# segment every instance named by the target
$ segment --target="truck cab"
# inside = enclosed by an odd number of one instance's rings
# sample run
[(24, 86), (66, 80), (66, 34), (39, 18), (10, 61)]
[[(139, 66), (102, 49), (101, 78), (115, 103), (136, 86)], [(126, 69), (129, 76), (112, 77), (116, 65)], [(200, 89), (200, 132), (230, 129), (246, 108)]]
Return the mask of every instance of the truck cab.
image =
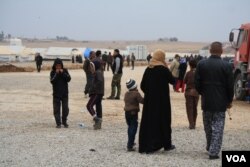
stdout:
[[(244, 100), (247, 94), (248, 90), (247, 85), (249, 81), (250, 80), (246, 80), (250, 77), (250, 23), (246, 23), (248, 24), (242, 24), (240, 28), (238, 29), (234, 29), (230, 32), (229, 39), (230, 43), (231, 41), (232, 46), (235, 50), (234, 65), (234, 88), (235, 98), (238, 100)], [(235, 38), (233, 37), (238, 36)]]

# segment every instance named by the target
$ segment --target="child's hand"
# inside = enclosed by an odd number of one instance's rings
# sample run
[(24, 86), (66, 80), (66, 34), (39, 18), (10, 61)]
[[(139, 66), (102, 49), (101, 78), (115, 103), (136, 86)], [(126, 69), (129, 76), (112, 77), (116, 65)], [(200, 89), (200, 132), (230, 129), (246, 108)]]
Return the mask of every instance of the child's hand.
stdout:
[(56, 69), (56, 73), (59, 73), (60, 71), (60, 69)]
[(60, 72), (63, 73), (63, 69), (60, 69)]

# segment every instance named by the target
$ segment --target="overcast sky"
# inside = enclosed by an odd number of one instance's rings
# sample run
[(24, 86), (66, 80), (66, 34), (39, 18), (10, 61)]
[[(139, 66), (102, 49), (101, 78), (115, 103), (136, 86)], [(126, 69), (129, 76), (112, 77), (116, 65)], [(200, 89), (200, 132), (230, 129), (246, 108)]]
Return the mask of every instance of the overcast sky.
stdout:
[(72, 39), (81, 40), (156, 40), (161, 37), (176, 37), (183, 41), (211, 42), (216, 40), (223, 41), (227, 41), (230, 30), (238, 27), (243, 23), (250, 22), (250, 0), (0, 0), (0, 31), (4, 31), (5, 34), (10, 33), (12, 36), (44, 38), (54, 38), (57, 36), (66, 36)]

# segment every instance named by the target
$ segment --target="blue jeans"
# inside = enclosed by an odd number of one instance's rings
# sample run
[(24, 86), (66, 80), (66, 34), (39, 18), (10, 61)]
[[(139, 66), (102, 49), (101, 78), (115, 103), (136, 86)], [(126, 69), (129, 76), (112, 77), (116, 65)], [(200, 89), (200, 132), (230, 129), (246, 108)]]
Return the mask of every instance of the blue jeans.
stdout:
[(138, 113), (134, 114), (132, 114), (129, 112), (125, 112), (126, 124), (127, 122), (128, 128), (128, 139), (127, 148), (133, 148), (134, 144), (134, 142), (137, 130), (138, 124)]

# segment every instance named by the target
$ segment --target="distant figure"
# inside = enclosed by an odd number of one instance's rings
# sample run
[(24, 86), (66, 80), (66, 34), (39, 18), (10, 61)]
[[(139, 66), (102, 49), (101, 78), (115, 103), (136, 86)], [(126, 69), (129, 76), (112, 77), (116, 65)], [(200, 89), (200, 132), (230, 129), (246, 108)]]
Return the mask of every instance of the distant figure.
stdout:
[(197, 66), (195, 76), (195, 86), (197, 90), (201, 96), (203, 115), (204, 130), (205, 130), (207, 144), (206, 149), (209, 155), (209, 159), (218, 159), (221, 148), (222, 143), (225, 120), (225, 114), (226, 110), (232, 106), (234, 86), (232, 69), (229, 63), (221, 59), (221, 55), (223, 52), (222, 43), (218, 42), (213, 42), (210, 46), (210, 51), (211, 55), (208, 59), (200, 61)]
[[(63, 124), (65, 128), (68, 128), (67, 119), (69, 113), (68, 100), (68, 82), (70, 82), (71, 78), (69, 74), (67, 69), (63, 68), (63, 62), (60, 60), (62, 59), (57, 58), (54, 62), (53, 67), (52, 65), (52, 70), (50, 74), (50, 81), (53, 87), (53, 103), (54, 115), (56, 123), (56, 128), (61, 128), (61, 123)], [(60, 112), (61, 104), (62, 106), (62, 118)]]
[(190, 69), (185, 76), (184, 81), (184, 82), (186, 85), (185, 95), (186, 103), (186, 108), (187, 116), (189, 124), (189, 129), (195, 129), (196, 127), (197, 111), (197, 107), (199, 99), (199, 95), (196, 89), (195, 88), (194, 78), (195, 74), (196, 66), (197, 63), (196, 60), (191, 60), (189, 63)]
[(112, 68), (113, 76), (111, 85), (112, 89), (111, 90), (111, 95), (106, 99), (114, 99), (118, 100), (120, 99), (121, 89), (121, 80), (123, 72), (123, 58), (120, 54), (118, 49), (115, 49), (114, 52), (113, 56), (114, 58), (113, 65), (112, 63)]
[(113, 58), (110, 51), (107, 57), (107, 71), (109, 71), (109, 68), (113, 68), (112, 67)]
[(175, 84), (173, 86), (174, 91), (176, 91), (176, 85), (178, 80), (179, 74), (179, 68), (180, 62), (179, 64), (180, 58), (181, 57), (177, 54), (176, 54), (174, 59), (171, 63), (170, 67), (170, 71), (175, 79)]
[(128, 55), (126, 61), (127, 59), (127, 65), (129, 68), (130, 64), (130, 55)]
[(176, 86), (176, 92), (180, 92), (179, 90), (181, 87), (181, 92), (183, 93), (185, 88), (185, 84), (183, 80), (184, 80), (184, 77), (186, 73), (187, 67), (187, 63), (185, 58), (181, 58), (180, 60), (179, 71), (179, 75)]
[(37, 53), (35, 57), (36, 64), (37, 70), (39, 73), (41, 69), (41, 67), (43, 60), (42, 55), (41, 57), (40, 53)]
[(139, 92), (137, 88), (137, 84), (136, 84), (135, 80), (131, 79), (126, 82), (126, 85), (129, 91), (126, 92), (124, 97), (125, 107), (124, 106), (126, 122), (128, 126), (128, 130), (127, 132), (128, 134), (127, 151), (135, 151), (134, 146), (135, 143), (134, 142), (137, 130), (138, 124), (138, 113), (140, 110), (140, 108), (139, 103), (143, 104), (143, 98)]
[(148, 65), (152, 57), (150, 53), (147, 57)]
[(103, 59), (102, 61), (101, 56), (101, 51), (99, 50), (96, 51), (96, 56), (94, 60), (93, 59), (93, 63), (94, 61), (98, 61), (100, 63), (101, 67), (100, 69), (103, 71), (104, 71)]
[(83, 63), (82, 56), (80, 55), (78, 55), (78, 63)]
[(86, 99), (87, 97), (88, 92), (89, 94), (89, 90), (91, 86), (94, 76), (93, 77), (94, 73), (94, 64), (92, 62), (94, 58), (95, 60), (95, 53), (96, 52), (92, 51), (91, 50), (89, 58), (87, 57), (85, 57), (85, 60), (83, 65), (83, 69), (86, 75), (86, 79), (87, 79), (84, 92), (85, 96)]
[(72, 62), (74, 65), (75, 62), (75, 58), (73, 54), (72, 56)]
[(103, 69), (105, 72), (107, 63), (108, 56), (106, 50), (102, 56), (103, 65)]
[[(95, 122), (93, 126), (94, 126), (94, 130), (96, 130), (101, 129), (102, 121), (102, 100), (104, 93), (104, 77), (102, 67), (100, 62), (96, 60), (94, 61), (93, 61), (95, 68), (93, 82), (90, 87), (89, 94), (90, 98), (86, 106), (89, 112), (93, 118), (94, 122)], [(96, 110), (93, 107), (95, 104)]]
[(134, 70), (134, 66), (136, 58), (135, 57), (133, 52), (131, 58), (132, 70)]
[(154, 53), (149, 65), (144, 72), (143, 77), (141, 83), (141, 89), (144, 93), (144, 102), (143, 106), (141, 122), (139, 136), (139, 153), (152, 153), (162, 148), (166, 151), (171, 150), (176, 148), (172, 145), (171, 132), (172, 134), (171, 125), (171, 107), (169, 89), (169, 84), (174, 84), (175, 81), (174, 78), (169, 70), (165, 61), (165, 52), (161, 50), (156, 50)]

